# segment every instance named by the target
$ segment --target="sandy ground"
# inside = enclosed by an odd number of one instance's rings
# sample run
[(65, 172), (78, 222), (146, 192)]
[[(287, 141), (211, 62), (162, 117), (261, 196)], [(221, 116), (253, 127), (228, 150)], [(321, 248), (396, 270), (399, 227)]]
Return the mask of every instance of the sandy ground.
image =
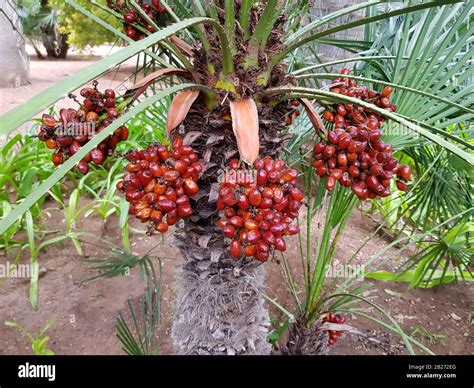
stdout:
[[(115, 335), (115, 320), (120, 311), (126, 312), (127, 300), (137, 301), (144, 291), (144, 283), (136, 269), (128, 276), (91, 282), (84, 284), (78, 283), (92, 274), (70, 243), (54, 246), (41, 253), (39, 260), (41, 268), (38, 311), (33, 311), (29, 303), (28, 295), (29, 279), (12, 279), (7, 282), (0, 281), (0, 354), (32, 354), (28, 342), (15, 331), (4, 326), (2, 322), (9, 320), (21, 323), (30, 331), (37, 332), (50, 319), (54, 319), (55, 323), (48, 333), (51, 337), (50, 346), (58, 354), (122, 354), (121, 346)], [(426, 345), (438, 354), (474, 354), (471, 323), (474, 310), (474, 286), (467, 284), (451, 285), (432, 290), (417, 289), (406, 292), (406, 285), (393, 283), (373, 282), (377, 303), (391, 314), (406, 332), (410, 333), (416, 327), (423, 327), (432, 334), (443, 336), (437, 341), (423, 340)], [(17, 89), (0, 89), (0, 114), (4, 113), (59, 81), (89, 65), (100, 58), (94, 57), (86, 60), (72, 56), (68, 61), (31, 61), (31, 84)], [(367, 334), (368, 338), (362, 341), (356, 337), (343, 337), (332, 348), (332, 354), (397, 354), (407, 352), (400, 344), (400, 338), (372, 322), (353, 316), (348, 316), (348, 323)], [(160, 353), (169, 354), (174, 352), (169, 334), (173, 316), (174, 286), (174, 272), (179, 258), (172, 239), (169, 235), (158, 249), (162, 256), (176, 257), (163, 261), (163, 292), (162, 325), (160, 331)], [(344, 263), (378, 224), (357, 210), (353, 216), (336, 252), (336, 262)], [(296, 306), (285, 285), (281, 265), (274, 261), (266, 264), (267, 274), (268, 295), (290, 310)], [(110, 217), (105, 229), (96, 215), (79, 222), (77, 227), (120, 245), (120, 234), (116, 217)], [(132, 234), (132, 244), (134, 252), (143, 254), (157, 243), (157, 238), (151, 239), (141, 234)], [(362, 263), (371, 254), (386, 246), (389, 242), (378, 235), (362, 251), (355, 261)], [(111, 73), (100, 81), (102, 88), (117, 87), (130, 69), (130, 62), (118, 70), (123, 74)], [(53, 229), (64, 229), (63, 215), (54, 209), (45, 213), (45, 222)], [(296, 242), (294, 238), (289, 245), (287, 256), (295, 269), (295, 277), (301, 277)], [(93, 257), (103, 257), (109, 253), (89, 244), (84, 244), (85, 252)], [(283, 316), (274, 306), (269, 306), (272, 319), (277, 325)], [(397, 257), (385, 263), (385, 268), (393, 269), (401, 258)], [(13, 261), (13, 256), (5, 257), (0, 254), (0, 262)], [(46, 204), (45, 208), (55, 206), (52, 202)], [(22, 260), (28, 263), (28, 254)]]
[(96, 57), (85, 60), (80, 57), (73, 57), (64, 61), (42, 60), (38, 60), (34, 58), (30, 58), (30, 84), (14, 88), (4, 88), (0, 89), (0, 114), (4, 114), (28, 99), (39, 94), (56, 83), (64, 79), (70, 75), (89, 66), (94, 62), (100, 58)]

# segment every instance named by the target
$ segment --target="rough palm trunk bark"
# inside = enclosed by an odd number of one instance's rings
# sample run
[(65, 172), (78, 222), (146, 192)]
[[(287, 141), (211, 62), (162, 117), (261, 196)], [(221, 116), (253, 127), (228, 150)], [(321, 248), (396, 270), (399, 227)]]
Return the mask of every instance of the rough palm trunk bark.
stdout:
[(281, 348), (281, 354), (288, 355), (325, 355), (329, 352), (328, 343), (328, 332), (318, 330), (323, 323), (321, 320), (314, 322), (312, 326), (308, 328), (306, 319), (302, 316), (299, 316), (296, 320), (289, 328), (288, 339), (287, 343)]
[[(272, 349), (266, 338), (269, 324), (269, 317), (261, 293), (264, 289), (265, 272), (262, 263), (243, 258), (239, 261), (233, 260), (228, 252), (228, 244), (215, 224), (218, 216), (216, 205), (219, 184), (218, 180), (231, 158), (238, 157), (237, 148), (230, 123), (222, 118), (227, 114), (228, 107), (221, 107), (210, 112), (201, 100), (197, 100), (188, 115), (183, 125), (186, 130), (185, 142), (192, 142), (192, 146), (198, 153), (204, 165), (204, 171), (199, 181), (200, 192), (192, 205), (195, 213), (175, 235), (177, 245), (183, 257), (177, 277), (178, 294), (172, 332), (173, 339), (179, 353), (184, 354), (268, 354)], [(285, 138), (279, 133), (284, 126), (283, 116), (289, 109), (287, 105), (281, 104), (273, 107), (262, 106), (259, 111), (260, 118), (260, 141), (266, 155), (275, 155)]]
[[(178, 277), (178, 283), (180, 291), (176, 308), (176, 319), (173, 329), (173, 336), (181, 354), (268, 354), (271, 348), (266, 338), (269, 322), (269, 316), (259, 292), (264, 287), (264, 266), (251, 262), (235, 262), (227, 252), (221, 237), (215, 232), (209, 237), (209, 228), (203, 228), (203, 233), (207, 230), (206, 234), (193, 233), (189, 237), (188, 232), (178, 237), (180, 249), (183, 255), (183, 260)], [(207, 246), (205, 242), (211, 236)]]
[[(199, 156), (204, 169), (198, 183), (201, 191), (192, 202), (194, 214), (184, 224), (184, 228), (175, 233), (177, 244), (183, 256), (177, 280), (178, 295), (172, 331), (173, 340), (180, 354), (269, 354), (272, 348), (267, 341), (269, 317), (261, 294), (264, 290), (264, 266), (260, 262), (243, 257), (236, 261), (229, 255), (229, 245), (216, 225), (218, 214), (216, 204), (219, 188), (219, 177), (223, 175), (232, 158), (239, 158), (237, 144), (233, 133), (228, 100), (236, 97), (227, 90), (215, 87), (222, 67), (222, 57), (218, 40), (211, 27), (205, 31), (211, 46), (210, 52), (196, 49), (193, 74), (199, 82), (215, 90), (217, 94), (216, 101), (221, 104), (210, 111), (202, 98), (195, 101), (181, 128), (186, 132), (185, 142), (191, 143)], [(249, 42), (242, 37), (240, 29), (236, 29), (235, 39), (238, 50), (233, 59), (235, 68), (232, 81), (241, 98), (249, 98), (266, 87), (275, 87), (294, 83), (293, 77), (286, 75), (284, 65), (277, 65), (273, 70), (267, 86), (259, 85), (256, 81), (260, 73), (266, 69), (268, 57), (282, 49), (283, 18), (278, 18), (265, 48), (259, 57), (259, 68), (244, 67)], [(285, 119), (293, 110), (289, 103), (271, 104), (262, 100), (258, 108), (260, 149), (260, 156), (276, 157), (288, 137), (282, 134), (285, 125)], [(256, 6), (251, 13), (249, 23), (251, 34), (263, 12), (263, 6)], [(239, 14), (240, 0), (235, 0), (235, 13)], [(209, 72), (209, 63), (215, 68), (215, 73)], [(225, 23), (221, 13), (221, 23)]]

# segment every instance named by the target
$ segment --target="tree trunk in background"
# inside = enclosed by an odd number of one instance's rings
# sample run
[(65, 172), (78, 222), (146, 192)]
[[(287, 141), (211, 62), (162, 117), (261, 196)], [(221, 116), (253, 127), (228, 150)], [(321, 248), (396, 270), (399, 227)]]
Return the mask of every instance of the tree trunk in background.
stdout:
[(43, 37), (42, 41), (45, 48), (49, 57), (55, 59), (65, 59), (69, 48), (69, 44), (67, 43), (68, 35), (60, 33), (57, 26), (54, 25), (47, 28), (42, 29), (43, 33)]
[(0, 48), (1, 52), (0, 59), (0, 87), (17, 87), (28, 83), (29, 69), (29, 59), (26, 53), (25, 46), (25, 40), (22, 34), (22, 28), (20, 20), (15, 10), (16, 4), (11, 0), (0, 0)]
[(320, 331), (319, 328), (323, 323), (322, 319), (315, 321), (311, 327), (307, 327), (307, 321), (304, 316), (301, 315), (296, 317), (296, 321), (290, 325), (288, 332), (288, 339), (286, 344), (281, 349), (281, 354), (286, 355), (326, 355), (329, 351), (328, 342), (329, 336), (327, 331)]

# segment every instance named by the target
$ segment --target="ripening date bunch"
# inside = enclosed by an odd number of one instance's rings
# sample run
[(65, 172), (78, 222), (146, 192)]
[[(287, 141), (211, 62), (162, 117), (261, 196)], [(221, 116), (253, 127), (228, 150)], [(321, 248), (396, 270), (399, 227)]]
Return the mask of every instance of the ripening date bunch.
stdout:
[[(84, 99), (82, 103), (76, 100), (80, 105), (80, 109), (60, 109), (58, 119), (45, 113), (42, 117), (42, 123), (38, 135), (39, 140), (45, 142), (47, 147), (55, 151), (52, 157), (52, 162), (58, 166), (68, 159), (90, 140), (92, 134), (100, 132), (121, 115), (117, 107), (115, 91), (107, 88), (102, 94), (97, 88), (97, 81), (93, 81), (93, 86), (81, 89), (80, 94)], [(128, 139), (128, 127), (121, 126), (82, 159), (77, 166), (78, 171), (86, 175), (89, 170), (89, 163), (100, 165), (113, 154), (118, 143)], [(74, 95), (69, 96), (75, 99)]]
[[(329, 323), (344, 324), (346, 321), (346, 319), (338, 314), (331, 313), (327, 313), (329, 314), (324, 318), (324, 321)], [(344, 333), (341, 331), (334, 330), (330, 330), (328, 331), (329, 335), (328, 344), (329, 346), (333, 345), (336, 341), (338, 337), (339, 337)]]
[[(312, 164), (317, 175), (322, 178), (326, 177), (325, 188), (329, 191), (334, 189), (336, 182), (345, 187), (352, 187), (353, 192), (362, 200), (379, 197), (386, 197), (390, 195), (390, 183), (393, 178), (398, 178), (396, 184), (399, 190), (407, 191), (407, 183), (411, 177), (411, 170), (409, 166), (400, 166), (397, 159), (392, 156), (392, 145), (384, 143), (381, 139), (382, 134), (381, 129), (383, 118), (364, 108), (349, 104), (336, 104), (323, 112), (323, 119), (333, 124), (333, 128), (327, 133), (327, 139), (323, 139), (313, 147), (314, 157)], [(358, 87), (355, 81), (342, 77), (349, 74), (349, 70), (344, 69), (341, 76), (335, 79), (331, 91), (360, 99), (374, 104), (394, 112), (396, 108), (390, 101), (392, 87), (386, 87), (379, 93), (364, 86)]]
[(297, 218), (304, 197), (302, 192), (296, 187), (297, 170), (290, 168), (280, 159), (275, 160), (269, 157), (265, 157), (255, 161), (252, 170), (239, 170), (239, 160), (230, 161), (230, 168), (221, 183), (217, 203), (217, 207), (220, 212), (220, 217), (217, 223), (224, 236), (230, 239), (230, 254), (237, 259), (244, 255), (260, 261), (266, 261), (274, 250), (286, 251), (285, 235), (293, 235), (299, 233), (299, 228), (293, 221)]
[[(138, 29), (133, 25), (138, 25), (152, 33), (156, 31), (154, 27), (146, 19), (143, 15), (132, 7), (129, 7), (124, 0), (107, 0), (107, 6), (123, 15), (124, 27), (124, 31), (127, 36), (135, 41), (144, 39), (146, 36), (142, 30)], [(161, 19), (166, 15), (166, 11), (159, 0), (153, 0), (150, 2), (137, 0), (136, 2), (138, 5), (155, 24), (162, 25), (163, 23)]]
[(161, 233), (166, 233), (169, 227), (176, 224), (179, 220), (190, 216), (193, 212), (189, 199), (199, 192), (197, 181), (202, 170), (202, 166), (198, 160), (198, 156), (191, 147), (183, 144), (183, 138), (177, 137), (169, 148), (163, 145), (153, 143), (145, 150), (128, 152), (125, 156), (129, 163), (126, 167), (126, 173), (123, 180), (117, 184), (117, 189), (125, 193), (125, 199), (131, 204), (129, 213), (137, 218), (143, 223), (148, 223), (148, 235), (153, 234), (155, 230)]

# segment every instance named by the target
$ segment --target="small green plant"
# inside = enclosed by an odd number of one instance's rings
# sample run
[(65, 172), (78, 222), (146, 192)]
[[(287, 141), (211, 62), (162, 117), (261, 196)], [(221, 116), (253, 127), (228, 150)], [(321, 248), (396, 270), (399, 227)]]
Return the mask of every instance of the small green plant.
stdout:
[(46, 333), (50, 328), (54, 322), (53, 320), (49, 320), (47, 324), (35, 335), (29, 333), (24, 327), (24, 326), (18, 323), (10, 321), (5, 321), (5, 326), (10, 328), (17, 329), (21, 333), (22, 337), (26, 337), (29, 341), (32, 349), (35, 355), (56, 355), (52, 350), (48, 348), (47, 344), (50, 338)]
[(440, 344), (444, 346), (444, 342), (445, 336), (443, 335), (432, 333), (427, 330), (427, 329), (420, 325), (415, 326), (411, 327), (412, 333), (411, 331), (411, 336), (415, 337), (419, 337), (422, 340), (426, 341), (430, 344), (434, 345), (435, 344)]
[[(96, 273), (95, 275), (82, 281), (84, 283), (98, 279), (129, 275), (131, 269), (138, 267), (147, 287), (145, 294), (141, 296), (136, 306), (132, 301), (128, 299), (128, 314), (120, 313), (116, 321), (116, 336), (122, 344), (123, 351), (130, 355), (153, 355), (158, 353), (158, 343), (157, 339), (160, 326), (161, 296), (162, 268), (162, 259), (173, 259), (168, 257), (159, 257), (151, 253), (159, 246), (154, 246), (147, 252), (141, 256), (128, 251), (121, 250), (112, 243), (108, 243), (113, 253), (105, 258), (92, 257), (85, 260)], [(158, 262), (158, 271), (155, 270), (153, 259)]]
[(160, 318), (161, 308), (161, 262), (158, 258), (159, 270), (159, 274), (157, 275), (150, 259), (140, 265), (142, 272), (147, 280), (147, 288), (146, 292), (139, 300), (139, 311), (134, 308), (132, 301), (128, 301), (129, 314), (132, 322), (128, 324), (124, 314), (120, 313), (116, 322), (116, 336), (122, 344), (123, 351), (129, 355), (158, 355), (159, 345), (157, 338), (161, 322)]

